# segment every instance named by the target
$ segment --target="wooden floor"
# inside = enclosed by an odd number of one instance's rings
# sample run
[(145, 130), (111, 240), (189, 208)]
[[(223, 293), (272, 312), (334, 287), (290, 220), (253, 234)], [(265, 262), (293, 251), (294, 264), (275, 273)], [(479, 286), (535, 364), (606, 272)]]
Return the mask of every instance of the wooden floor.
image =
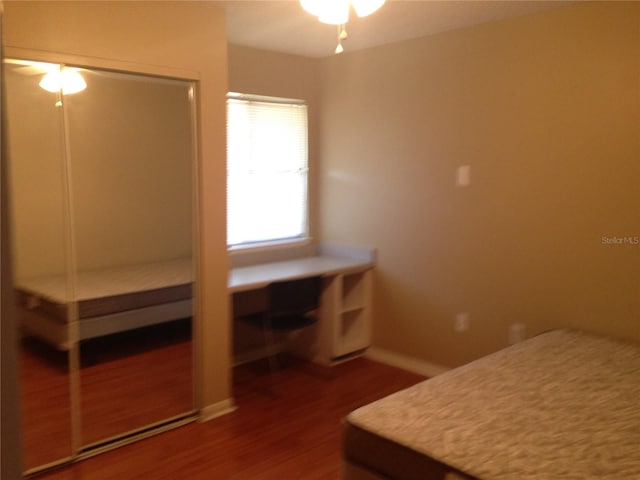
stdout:
[[(188, 412), (193, 409), (192, 394), (192, 347), (189, 321), (178, 321), (83, 342), (80, 347), (81, 368), (79, 372), (81, 444), (87, 446), (126, 432)], [(32, 338), (23, 338), (21, 348), (20, 374), (23, 452), (25, 469), (30, 469), (71, 455), (70, 377), (68, 371), (67, 352), (62, 352)]]
[(337, 479), (339, 474), (341, 438), (341, 419), (353, 409), (421, 381), (424, 377), (365, 359), (359, 358), (331, 368), (323, 368), (291, 359), (283, 359), (273, 385), (264, 362), (236, 368), (234, 375), (234, 396), (238, 409), (234, 412), (205, 423), (192, 423), (121, 448), (85, 460), (57, 471), (41, 474), (36, 478), (50, 480), (159, 479), (300, 480)]

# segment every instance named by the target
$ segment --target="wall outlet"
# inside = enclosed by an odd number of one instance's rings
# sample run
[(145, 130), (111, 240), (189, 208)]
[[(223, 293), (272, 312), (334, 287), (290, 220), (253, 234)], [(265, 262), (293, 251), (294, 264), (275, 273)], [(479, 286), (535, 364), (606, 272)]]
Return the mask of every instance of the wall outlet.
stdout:
[(508, 335), (508, 341), (510, 345), (512, 345), (521, 342), (525, 337), (525, 325), (521, 323), (515, 323), (509, 326)]
[(456, 314), (454, 325), (454, 330), (459, 333), (467, 331), (469, 328), (469, 313), (465, 312)]

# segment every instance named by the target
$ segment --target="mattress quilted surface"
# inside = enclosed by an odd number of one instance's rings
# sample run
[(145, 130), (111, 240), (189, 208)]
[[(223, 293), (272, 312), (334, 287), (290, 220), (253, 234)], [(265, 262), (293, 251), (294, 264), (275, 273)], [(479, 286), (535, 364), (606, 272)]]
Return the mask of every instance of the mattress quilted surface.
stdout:
[(382, 438), (390, 440), (475, 477), (487, 480), (570, 479), (640, 479), (640, 346), (572, 331), (559, 330), (543, 334), (426, 381), (354, 411), (347, 417), (347, 422)]
[(62, 304), (72, 300), (80, 301), (158, 289), (178, 285), (189, 284), (193, 281), (192, 262), (190, 257), (160, 262), (84, 271), (78, 272), (75, 287), (75, 297), (70, 300), (67, 279), (61, 275), (46, 276), (24, 280), (17, 287), (25, 291), (54, 302)]

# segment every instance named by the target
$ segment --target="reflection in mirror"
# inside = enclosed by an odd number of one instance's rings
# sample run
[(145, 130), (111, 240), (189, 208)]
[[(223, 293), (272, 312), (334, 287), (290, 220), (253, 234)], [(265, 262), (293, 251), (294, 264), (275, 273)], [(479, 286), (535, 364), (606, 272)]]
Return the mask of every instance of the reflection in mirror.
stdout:
[(24, 421), (23, 432), (27, 470), (84, 453), (151, 428), (193, 416), (192, 334), (192, 308), (194, 204), (193, 83), (147, 76), (9, 60), (6, 66), (9, 128), (15, 275), (23, 351), (22, 402)]
[[(38, 293), (38, 282), (56, 281), (64, 304), (70, 297), (68, 277), (68, 252), (65, 239), (67, 230), (64, 148), (62, 140), (62, 118), (58, 107), (59, 97), (40, 88), (38, 84), (46, 73), (57, 71), (59, 66), (29, 62), (6, 61), (4, 68), (5, 80), (10, 199), (11, 203), (11, 225), (16, 310), (20, 327), (20, 390), (24, 468), (28, 470), (72, 456), (70, 384), (67, 333), (67, 311)], [(53, 328), (42, 327), (50, 321)]]
[(193, 228), (193, 162), (191, 119), (191, 83), (146, 76), (93, 70), (81, 70), (87, 89), (64, 99), (70, 168), (72, 179), (71, 191), (76, 259), (76, 287), (80, 346), (81, 444), (86, 448), (192, 412), (191, 300)]

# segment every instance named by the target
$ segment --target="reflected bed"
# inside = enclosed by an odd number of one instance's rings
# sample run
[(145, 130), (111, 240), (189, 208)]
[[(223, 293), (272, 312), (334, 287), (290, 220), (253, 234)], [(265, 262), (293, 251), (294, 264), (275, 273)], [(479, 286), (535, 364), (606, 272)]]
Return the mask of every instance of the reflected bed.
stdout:
[(78, 331), (79, 341), (168, 321), (190, 317), (192, 313), (192, 259), (186, 258), (166, 261), (79, 272), (76, 277), (75, 295), (71, 295), (65, 275), (53, 275), (20, 281), (16, 287), (18, 315), (25, 333), (33, 335), (63, 350), (70, 348), (69, 330), (66, 325), (70, 307), (77, 304), (78, 312)]
[(386, 479), (411, 480), (418, 479), (473, 478), (489, 480), (578, 479), (628, 479), (640, 477), (640, 345), (621, 342), (573, 331), (559, 330), (543, 334), (416, 385), (352, 412), (345, 421), (343, 480)]

